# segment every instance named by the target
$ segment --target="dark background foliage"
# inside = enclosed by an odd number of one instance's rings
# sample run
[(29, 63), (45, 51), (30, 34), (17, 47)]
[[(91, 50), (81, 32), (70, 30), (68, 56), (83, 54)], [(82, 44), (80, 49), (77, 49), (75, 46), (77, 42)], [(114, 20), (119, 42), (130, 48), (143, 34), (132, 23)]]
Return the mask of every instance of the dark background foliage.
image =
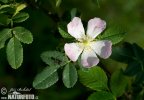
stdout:
[[(32, 44), (28, 45), (23, 44), (24, 52), (24, 59), (21, 67), (16, 70), (11, 68), (8, 64), (5, 51), (5, 47), (0, 50), (0, 87), (6, 86), (8, 89), (13, 87), (17, 88), (21, 87), (25, 87), (32, 88), (31, 92), (39, 96), (39, 100), (74, 100), (79, 99), (84, 100), (93, 92), (86, 88), (82, 84), (78, 82), (73, 88), (67, 89), (63, 84), (61, 80), (53, 86), (47, 89), (43, 90), (37, 90), (32, 87), (32, 83), (36, 74), (40, 72), (46, 65), (41, 61), (40, 55), (43, 51), (52, 50), (59, 50), (59, 48), (63, 48), (63, 46), (66, 40), (62, 38), (58, 31), (58, 25), (63, 22), (68, 23), (71, 19), (71, 14), (72, 10), (77, 9), (76, 17), (77, 16), (81, 17), (86, 27), (86, 25), (88, 20), (94, 17), (99, 17), (105, 20), (108, 24), (120, 26), (126, 27), (126, 33), (125, 39), (120, 43), (115, 46), (120, 46), (125, 41), (131, 43), (137, 43), (135, 44), (131, 45), (138, 49), (137, 45), (143, 48), (144, 46), (144, 5), (143, 7), (144, 1), (142, 0), (126, 0), (128, 1), (120, 0), (62, 0), (60, 5), (56, 6), (56, 0), (17, 0), (17, 2), (27, 2), (27, 8), (23, 10), (29, 14), (29, 19), (22, 23), (18, 24), (14, 24), (14, 27), (18, 25), (23, 26), (31, 31), (33, 35), (33, 39), (34, 39)], [(111, 73), (118, 69), (126, 67), (128, 63), (126, 63), (112, 56), (111, 59), (105, 60), (103, 63), (108, 72)], [(128, 52), (132, 50), (127, 47), (128, 43), (125, 47), (124, 45), (123, 48), (127, 48)], [(6, 26), (0, 26), (0, 29), (2, 29)], [(126, 99), (118, 98), (121, 100), (125, 100)], [(124, 53), (125, 56), (129, 53)], [(109, 25), (106, 27), (109, 28)], [(113, 53), (117, 53), (116, 51)], [(128, 69), (126, 70), (132, 70)], [(132, 62), (134, 61), (129, 61)], [(138, 88), (137, 89), (138, 92)]]

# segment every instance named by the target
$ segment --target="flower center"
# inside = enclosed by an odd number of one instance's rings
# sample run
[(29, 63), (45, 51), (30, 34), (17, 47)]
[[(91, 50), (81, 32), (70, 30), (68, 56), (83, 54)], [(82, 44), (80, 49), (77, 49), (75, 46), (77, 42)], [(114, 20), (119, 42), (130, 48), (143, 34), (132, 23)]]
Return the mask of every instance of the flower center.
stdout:
[(84, 49), (87, 50), (91, 51), (91, 46), (90, 45), (92, 41), (88, 39), (86, 39), (82, 41), (83, 43)]
[(86, 46), (88, 46), (90, 43), (90, 41), (88, 40), (83, 40), (83, 44)]
[(85, 46), (89, 46), (91, 41), (92, 41), (92, 39), (86, 36), (83, 40), (84, 41), (82, 41)]

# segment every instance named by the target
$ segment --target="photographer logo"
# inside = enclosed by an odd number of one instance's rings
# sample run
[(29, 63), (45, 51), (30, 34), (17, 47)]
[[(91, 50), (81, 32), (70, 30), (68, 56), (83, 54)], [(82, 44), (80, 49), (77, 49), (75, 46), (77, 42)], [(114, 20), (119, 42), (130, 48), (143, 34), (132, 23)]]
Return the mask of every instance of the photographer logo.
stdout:
[(31, 90), (31, 88), (25, 88), (27, 87), (23, 88), (12, 88), (8, 91), (6, 87), (2, 87), (1, 89), (1, 93), (3, 96), (2, 95), (1, 100), (22, 100), (20, 99), (25, 100), (34, 100), (38, 99), (38, 96), (33, 95), (35, 94), (27, 93), (22, 93), (25, 92), (30, 92)]

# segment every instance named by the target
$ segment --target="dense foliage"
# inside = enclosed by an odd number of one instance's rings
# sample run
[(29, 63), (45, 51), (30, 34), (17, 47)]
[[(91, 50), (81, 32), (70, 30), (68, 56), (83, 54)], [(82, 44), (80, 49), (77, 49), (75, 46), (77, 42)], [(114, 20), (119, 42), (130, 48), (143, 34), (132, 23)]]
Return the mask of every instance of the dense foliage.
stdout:
[[(49, 100), (74, 100), (79, 99), (84, 100), (88, 99), (89, 100), (143, 100), (144, 96), (144, 37), (143, 33), (144, 31), (143, 24), (144, 26), (143, 13), (143, 0), (129, 0), (127, 1), (117, 0), (57, 0), (0, 0), (0, 87), (12, 88), (27, 87), (32, 88), (32, 93), (38, 95), (39, 100), (45, 100), (46, 98)], [(65, 43), (75, 42), (75, 39), (68, 33), (67, 28), (67, 24), (75, 17), (80, 17), (82, 21), (85, 28), (89, 19), (96, 17), (102, 18), (107, 22), (107, 27), (95, 40), (108, 40), (112, 42), (112, 54), (108, 59), (104, 59), (100, 58), (100, 63), (94, 67), (88, 68), (84, 68), (81, 64), (80, 57), (77, 62), (74, 62), (69, 59), (65, 53), (64, 48)]]

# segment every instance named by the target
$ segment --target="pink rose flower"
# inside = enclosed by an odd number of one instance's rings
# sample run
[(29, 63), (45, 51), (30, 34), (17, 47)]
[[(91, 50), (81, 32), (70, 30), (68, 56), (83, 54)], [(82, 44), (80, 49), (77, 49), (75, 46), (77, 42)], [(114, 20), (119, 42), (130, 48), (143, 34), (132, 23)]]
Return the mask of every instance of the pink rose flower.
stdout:
[(106, 27), (106, 23), (105, 21), (95, 17), (95, 18), (89, 20), (88, 23), (86, 34), (85, 33), (83, 26), (83, 25), (80, 18), (78, 17), (74, 17), (71, 22), (67, 25), (68, 33), (76, 39), (78, 41), (75, 43), (66, 43), (64, 47), (65, 52), (66, 54), (69, 58), (70, 59), (75, 62), (81, 54), (81, 63), (84, 67), (89, 68), (94, 66), (98, 64), (99, 63), (99, 59), (98, 59), (97, 55), (104, 59), (108, 58), (111, 55), (112, 51), (112, 45), (111, 41), (105, 40), (94, 40)]

